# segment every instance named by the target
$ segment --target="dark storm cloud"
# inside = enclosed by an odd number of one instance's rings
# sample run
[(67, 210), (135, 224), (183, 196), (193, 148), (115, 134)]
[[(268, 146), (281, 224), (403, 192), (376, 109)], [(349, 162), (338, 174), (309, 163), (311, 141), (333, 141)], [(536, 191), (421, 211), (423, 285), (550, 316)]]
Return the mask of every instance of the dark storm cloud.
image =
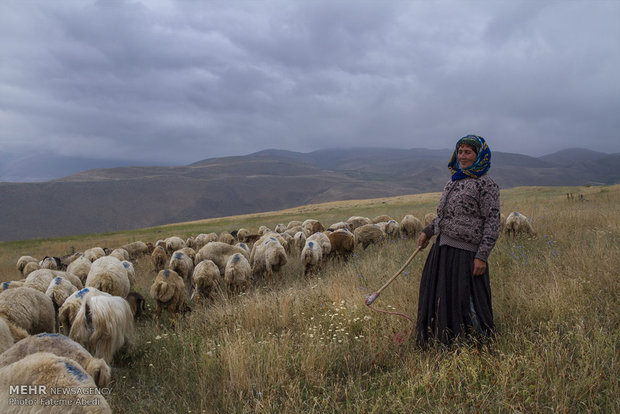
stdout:
[(585, 147), (604, 152), (619, 152), (620, 82), (615, 70), (620, 62), (619, 25), (620, 3), (609, 1), (537, 2), (270, 1), (114, 1), (4, 2), (0, 19), (0, 113), (0, 143), (4, 151), (45, 150), (59, 154), (186, 163), (213, 156), (243, 154), (269, 147), (303, 151), (335, 146), (450, 147), (459, 136), (471, 132), (486, 136), (494, 149), (538, 155), (570, 147)]

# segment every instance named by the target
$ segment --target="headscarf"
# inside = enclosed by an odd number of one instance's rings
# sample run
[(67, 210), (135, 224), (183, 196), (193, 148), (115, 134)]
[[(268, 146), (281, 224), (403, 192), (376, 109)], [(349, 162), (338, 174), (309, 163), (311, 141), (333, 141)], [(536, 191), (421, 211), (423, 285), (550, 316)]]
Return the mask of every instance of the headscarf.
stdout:
[[(448, 167), (452, 174), (452, 181), (454, 181), (468, 177), (477, 178), (485, 174), (490, 169), (491, 163), (491, 152), (483, 137), (475, 135), (467, 135), (458, 140), (448, 166)], [(472, 146), (477, 152), (477, 157), (474, 163), (469, 167), (463, 170), (460, 166), (458, 160), (458, 149), (461, 144), (466, 144)]]

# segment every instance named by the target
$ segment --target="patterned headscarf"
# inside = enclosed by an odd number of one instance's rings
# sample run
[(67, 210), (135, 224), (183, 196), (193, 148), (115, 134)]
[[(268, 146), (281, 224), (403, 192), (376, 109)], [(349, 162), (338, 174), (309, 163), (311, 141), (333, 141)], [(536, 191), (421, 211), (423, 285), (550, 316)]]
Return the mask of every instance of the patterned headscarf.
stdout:
[[(491, 163), (491, 153), (485, 140), (481, 136), (473, 135), (467, 135), (458, 140), (448, 166), (448, 167), (452, 174), (452, 181), (454, 181), (468, 177), (477, 178), (485, 174), (490, 169)], [(466, 144), (473, 147), (477, 153), (477, 157), (473, 165), (463, 170), (460, 166), (458, 160), (458, 149), (460, 144)]]

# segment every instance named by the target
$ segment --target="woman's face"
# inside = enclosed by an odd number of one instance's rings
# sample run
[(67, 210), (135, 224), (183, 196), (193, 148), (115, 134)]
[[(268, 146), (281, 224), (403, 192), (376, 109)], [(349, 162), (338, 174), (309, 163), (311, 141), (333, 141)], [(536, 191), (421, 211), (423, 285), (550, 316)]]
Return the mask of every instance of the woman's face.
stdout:
[(459, 164), (461, 169), (465, 169), (473, 165), (477, 157), (477, 154), (471, 146), (466, 144), (461, 144), (458, 149), (457, 156)]

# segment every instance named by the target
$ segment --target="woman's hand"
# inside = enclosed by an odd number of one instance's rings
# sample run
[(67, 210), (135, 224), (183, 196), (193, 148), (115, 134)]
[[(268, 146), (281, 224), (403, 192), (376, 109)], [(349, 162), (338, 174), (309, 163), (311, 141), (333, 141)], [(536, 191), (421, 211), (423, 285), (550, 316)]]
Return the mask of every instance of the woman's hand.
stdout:
[(429, 243), (429, 239), (425, 233), (423, 232), (422, 231), (417, 241), (417, 247), (421, 250), (422, 250), (427, 247), (427, 246)]
[(486, 262), (480, 259), (476, 258), (474, 260), (473, 276), (479, 276), (483, 275), (487, 267), (487, 266)]

